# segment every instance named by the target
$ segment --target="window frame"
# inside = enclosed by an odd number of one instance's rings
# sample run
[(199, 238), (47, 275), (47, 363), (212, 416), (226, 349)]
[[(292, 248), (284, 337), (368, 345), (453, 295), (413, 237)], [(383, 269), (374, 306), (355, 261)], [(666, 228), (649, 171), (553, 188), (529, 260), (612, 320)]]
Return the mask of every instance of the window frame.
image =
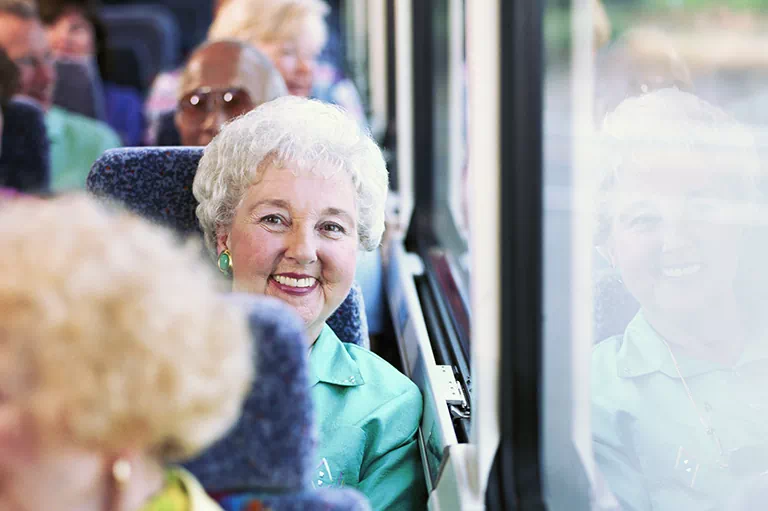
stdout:
[(501, 375), (499, 382), (501, 439), (489, 480), (486, 501), (487, 509), (545, 510), (541, 478), (542, 375), (543, 291), (543, 50), (543, 6), (538, 0), (500, 0), (498, 5), (500, 26), (499, 79), (499, 189), (501, 198), (499, 208), (499, 256)]

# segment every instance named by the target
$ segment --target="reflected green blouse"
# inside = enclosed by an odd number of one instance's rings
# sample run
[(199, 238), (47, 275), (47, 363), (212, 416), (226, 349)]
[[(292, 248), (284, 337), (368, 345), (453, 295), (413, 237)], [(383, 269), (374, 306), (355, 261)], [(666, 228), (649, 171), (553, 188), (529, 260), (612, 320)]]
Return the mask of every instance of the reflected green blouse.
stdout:
[(700, 416), (686, 392), (667, 348), (641, 312), (630, 323), (623, 336), (616, 336), (600, 343), (592, 351), (592, 414), (593, 446), (598, 468), (625, 510), (700, 510), (721, 509), (748, 478), (768, 469), (768, 339), (764, 334), (748, 343), (738, 363), (732, 366), (677, 356), (680, 372), (686, 381), (702, 416), (720, 440), (725, 456), (721, 456), (717, 443), (700, 421)]

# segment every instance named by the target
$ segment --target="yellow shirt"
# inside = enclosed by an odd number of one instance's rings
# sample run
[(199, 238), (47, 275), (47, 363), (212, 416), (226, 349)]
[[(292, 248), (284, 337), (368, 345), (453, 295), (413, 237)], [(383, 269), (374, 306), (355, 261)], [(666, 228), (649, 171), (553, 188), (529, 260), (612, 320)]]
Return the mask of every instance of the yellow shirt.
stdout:
[(220, 507), (207, 495), (202, 487), (192, 475), (180, 468), (173, 468), (168, 471), (166, 484), (162, 491), (148, 502), (141, 511), (222, 511)]

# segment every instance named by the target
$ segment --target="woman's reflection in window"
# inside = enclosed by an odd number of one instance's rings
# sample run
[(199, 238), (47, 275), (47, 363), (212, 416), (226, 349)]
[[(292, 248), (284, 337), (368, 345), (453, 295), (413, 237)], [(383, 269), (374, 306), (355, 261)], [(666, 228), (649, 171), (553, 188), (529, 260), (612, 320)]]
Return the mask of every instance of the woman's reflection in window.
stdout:
[(746, 255), (761, 250), (758, 233), (759, 163), (751, 134), (724, 113), (691, 94), (673, 88), (660, 90), (627, 100), (606, 117), (602, 132), (599, 165), (604, 172), (599, 189), (597, 247), (641, 308), (623, 332), (600, 343), (594, 348), (592, 374), (594, 451), (599, 467), (624, 509), (713, 509), (723, 507), (741, 482), (768, 469), (768, 347), (761, 295), (765, 296), (765, 264), (752, 265)]

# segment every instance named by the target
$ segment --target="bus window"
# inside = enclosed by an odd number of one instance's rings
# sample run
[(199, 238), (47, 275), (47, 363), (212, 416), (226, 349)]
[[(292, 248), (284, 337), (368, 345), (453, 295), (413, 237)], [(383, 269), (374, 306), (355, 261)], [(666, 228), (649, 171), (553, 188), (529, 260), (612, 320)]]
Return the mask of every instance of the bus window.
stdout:
[[(767, 1), (567, 0), (549, 3), (544, 16), (546, 60), (544, 94), (544, 404), (546, 425), (568, 430), (592, 489), (589, 494), (598, 508), (633, 510), (709, 509), (754, 509), (755, 497), (768, 489), (764, 475), (768, 469), (768, 326), (763, 311), (768, 299), (768, 237), (765, 187), (768, 80)], [(556, 502), (558, 460), (552, 433), (545, 434), (543, 483), (550, 502)]]

